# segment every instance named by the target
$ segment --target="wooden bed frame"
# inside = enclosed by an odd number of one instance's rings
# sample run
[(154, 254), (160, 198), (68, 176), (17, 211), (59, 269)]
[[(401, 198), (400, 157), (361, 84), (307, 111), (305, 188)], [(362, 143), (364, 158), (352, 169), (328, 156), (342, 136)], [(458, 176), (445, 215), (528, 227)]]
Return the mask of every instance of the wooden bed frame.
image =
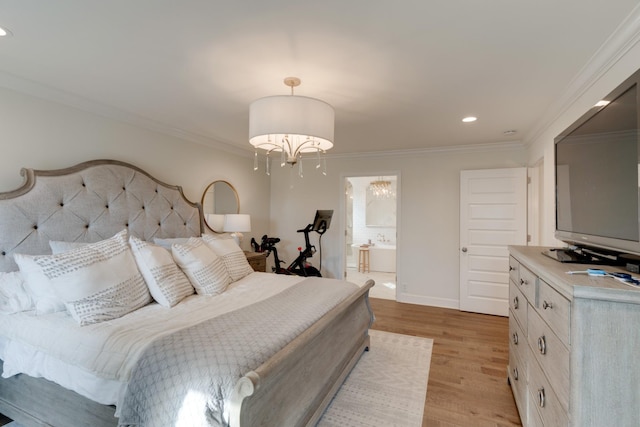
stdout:
[[(130, 233), (144, 239), (197, 236), (202, 233), (204, 224), (201, 206), (186, 199), (180, 187), (165, 184), (135, 166), (114, 160), (95, 160), (62, 170), (42, 171), (23, 169), (25, 184), (15, 191), (0, 194), (0, 271), (11, 271), (17, 269), (11, 255), (15, 252), (38, 254), (49, 252), (48, 240), (98, 241), (109, 237), (127, 226)], [(230, 425), (236, 427), (285, 425), (290, 426), (314, 426), (346, 377), (369, 344), (368, 330), (373, 321), (373, 314), (369, 306), (368, 293), (374, 282), (369, 280), (359, 291), (341, 303), (263, 364), (239, 380), (232, 395)], [(47, 380), (20, 374), (7, 379), (0, 378), (0, 412), (27, 427), (38, 426), (66, 427), (83, 425), (99, 427), (116, 426), (115, 407), (97, 403)]]

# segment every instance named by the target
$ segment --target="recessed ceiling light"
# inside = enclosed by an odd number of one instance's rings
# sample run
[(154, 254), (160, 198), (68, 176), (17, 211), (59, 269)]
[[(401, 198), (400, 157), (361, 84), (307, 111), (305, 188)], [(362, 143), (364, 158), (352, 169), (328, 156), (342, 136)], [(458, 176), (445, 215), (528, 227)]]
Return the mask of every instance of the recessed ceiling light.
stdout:
[(470, 116), (462, 119), (463, 122), (468, 123), (473, 122), (477, 120), (477, 117)]
[(0, 27), (0, 37), (11, 36), (12, 34), (9, 30), (3, 27)]
[(600, 107), (608, 105), (610, 102), (611, 101), (601, 100), (594, 105), (594, 107)]

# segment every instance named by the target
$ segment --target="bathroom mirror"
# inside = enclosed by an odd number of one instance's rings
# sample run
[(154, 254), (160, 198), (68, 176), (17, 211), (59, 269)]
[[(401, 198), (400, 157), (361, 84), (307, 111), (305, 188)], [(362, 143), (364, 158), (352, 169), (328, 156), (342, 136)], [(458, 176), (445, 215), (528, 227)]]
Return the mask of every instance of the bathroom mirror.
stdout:
[(222, 180), (217, 180), (208, 185), (205, 190), (202, 197), (201, 203), (203, 207), (204, 217), (205, 223), (208, 228), (215, 232), (221, 233), (225, 214), (235, 214), (239, 213), (239, 198), (236, 190), (229, 182)]

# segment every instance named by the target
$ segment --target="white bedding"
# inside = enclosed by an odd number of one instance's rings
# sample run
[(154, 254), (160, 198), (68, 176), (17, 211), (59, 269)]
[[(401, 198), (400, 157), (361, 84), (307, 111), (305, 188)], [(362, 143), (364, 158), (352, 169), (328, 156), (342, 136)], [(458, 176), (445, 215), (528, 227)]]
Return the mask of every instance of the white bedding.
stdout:
[(0, 357), (4, 362), (3, 378), (20, 373), (46, 378), (95, 401), (105, 404), (115, 404), (128, 381), (132, 367), (142, 351), (151, 341), (172, 332), (268, 298), (301, 281), (305, 277), (277, 275), (255, 272), (234, 283), (222, 294), (214, 296), (189, 296), (171, 309), (153, 303), (115, 320), (80, 327), (67, 312), (61, 312), (35, 316), (31, 311), (9, 315), (0, 314), (0, 349)]

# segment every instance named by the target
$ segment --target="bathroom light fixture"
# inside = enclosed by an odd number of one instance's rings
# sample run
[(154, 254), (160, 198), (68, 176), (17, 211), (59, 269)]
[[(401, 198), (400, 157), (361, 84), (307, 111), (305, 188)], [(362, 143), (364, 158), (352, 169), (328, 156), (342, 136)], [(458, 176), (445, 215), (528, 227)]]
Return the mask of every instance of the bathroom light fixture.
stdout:
[(462, 121), (466, 123), (475, 122), (477, 119), (478, 118), (473, 116), (469, 116), (462, 119)]
[(10, 31), (4, 27), (0, 27), (0, 37), (7, 37), (12, 35), (11, 31)]
[(375, 198), (382, 199), (386, 199), (395, 197), (395, 191), (393, 191), (390, 180), (384, 180), (381, 176), (378, 180), (372, 181), (369, 185), (367, 189)]
[(313, 153), (317, 155), (318, 162), (316, 168), (324, 167), (322, 173), (326, 176), (326, 161), (321, 156), (329, 149), (333, 147), (335, 114), (333, 108), (325, 102), (314, 98), (294, 95), (294, 87), (300, 86), (301, 80), (296, 77), (289, 77), (284, 79), (285, 85), (291, 87), (291, 95), (281, 95), (264, 97), (254, 101), (250, 104), (249, 131), (249, 142), (255, 148), (254, 161), (254, 170), (258, 170), (258, 148), (266, 150), (266, 174), (270, 176), (270, 153), (275, 152), (281, 152), (281, 167), (287, 164), (292, 165), (299, 164), (298, 173), (302, 178), (303, 174), (301, 158), (303, 153)]
[(223, 232), (231, 232), (231, 236), (236, 242), (239, 246), (241, 244), (243, 237), (243, 232), (247, 232), (251, 231), (251, 222), (249, 214), (224, 214)]

